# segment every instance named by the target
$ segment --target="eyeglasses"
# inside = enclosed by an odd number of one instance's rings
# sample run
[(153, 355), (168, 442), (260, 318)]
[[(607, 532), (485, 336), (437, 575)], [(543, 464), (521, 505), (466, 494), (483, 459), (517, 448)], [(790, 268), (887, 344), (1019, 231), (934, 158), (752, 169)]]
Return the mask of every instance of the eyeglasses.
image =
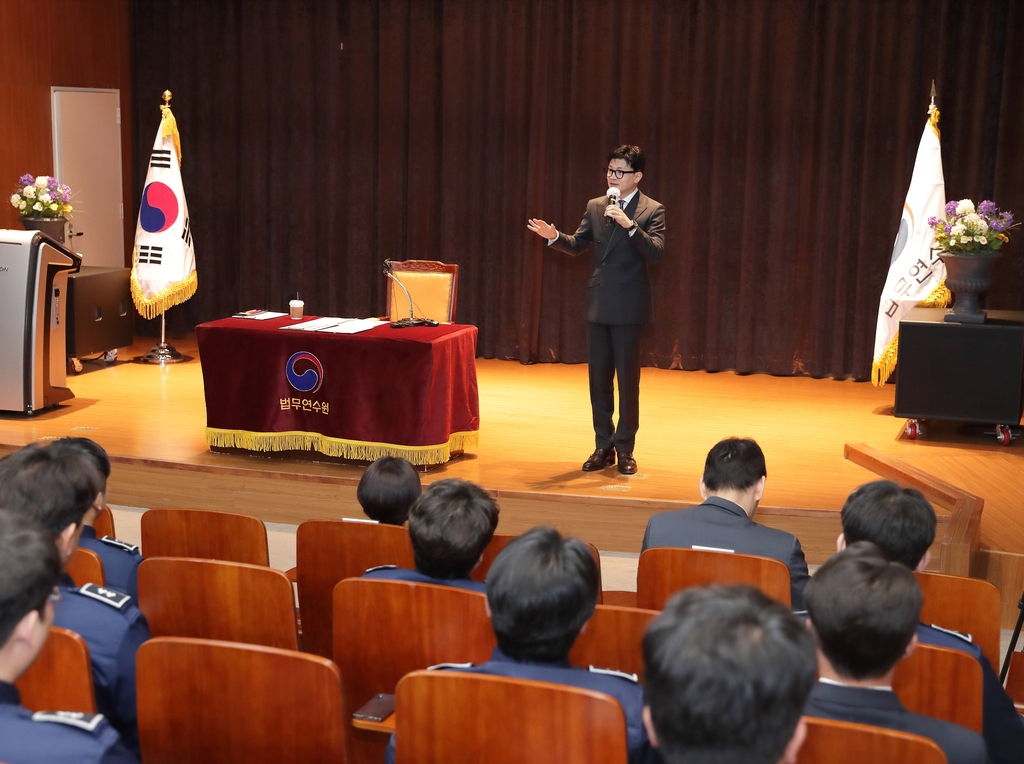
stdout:
[(629, 170), (629, 171), (614, 169), (609, 166), (606, 170), (606, 175), (616, 179), (621, 179), (627, 174), (634, 174), (638, 171)]
[(51, 603), (55, 606), (62, 601), (62, 594), (58, 586), (54, 586), (52, 591), (48, 598), (50, 603)]

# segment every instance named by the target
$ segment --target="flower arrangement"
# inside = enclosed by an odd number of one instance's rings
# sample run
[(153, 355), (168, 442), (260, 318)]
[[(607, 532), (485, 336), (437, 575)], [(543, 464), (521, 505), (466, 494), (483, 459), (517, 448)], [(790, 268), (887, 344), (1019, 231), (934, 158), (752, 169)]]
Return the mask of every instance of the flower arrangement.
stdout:
[(17, 209), (25, 218), (54, 218), (67, 217), (73, 208), (70, 202), (72, 192), (68, 186), (59, 183), (56, 178), (47, 176), (34, 177), (30, 174), (25, 174), (19, 178), (15, 192), (10, 198), (11, 205)]
[(1003, 244), (1009, 242), (1008, 231), (1020, 224), (1014, 224), (1012, 213), (998, 210), (994, 202), (985, 199), (976, 209), (971, 199), (949, 201), (944, 208), (945, 218), (937, 217), (930, 217), (927, 222), (934, 231), (935, 248), (942, 251), (957, 254), (986, 254), (999, 250)]

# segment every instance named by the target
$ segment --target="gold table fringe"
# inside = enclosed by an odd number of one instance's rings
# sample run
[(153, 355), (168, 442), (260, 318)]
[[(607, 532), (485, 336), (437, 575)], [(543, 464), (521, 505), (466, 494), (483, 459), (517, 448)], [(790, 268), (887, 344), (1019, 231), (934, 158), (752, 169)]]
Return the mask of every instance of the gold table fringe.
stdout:
[(479, 431), (453, 433), (446, 443), (427, 446), (411, 446), (340, 439), (311, 432), (297, 431), (270, 433), (223, 429), (206, 427), (206, 442), (210, 447), (236, 448), (260, 452), (291, 451), (315, 451), (332, 457), (363, 461), (372, 461), (387, 455), (405, 458), (414, 465), (442, 464), (450, 459), (452, 453), (478, 446)]

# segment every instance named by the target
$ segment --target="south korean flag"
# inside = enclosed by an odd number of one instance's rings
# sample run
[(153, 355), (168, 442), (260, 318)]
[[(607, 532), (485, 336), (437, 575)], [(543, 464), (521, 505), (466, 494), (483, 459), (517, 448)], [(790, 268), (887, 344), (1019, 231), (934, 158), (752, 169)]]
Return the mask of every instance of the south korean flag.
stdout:
[(163, 115), (149, 159), (146, 181), (142, 196), (136, 232), (131, 281), (133, 300), (141, 316), (150, 319), (159, 316), (166, 310), (189, 299), (197, 290), (197, 277), (191, 227), (180, 172), (180, 140), (175, 120), (169, 106), (161, 106)]

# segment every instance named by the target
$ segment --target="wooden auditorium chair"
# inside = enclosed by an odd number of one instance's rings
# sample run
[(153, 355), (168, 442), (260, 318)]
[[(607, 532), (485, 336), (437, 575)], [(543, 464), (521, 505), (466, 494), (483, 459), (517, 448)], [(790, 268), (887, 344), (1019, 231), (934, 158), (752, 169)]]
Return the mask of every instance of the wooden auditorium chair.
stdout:
[(96, 552), (79, 546), (65, 565), (64, 570), (79, 587), (91, 582), (101, 587), (105, 586), (105, 575), (102, 560)]
[(1015, 705), (1019, 714), (1024, 714), (1024, 653), (1018, 652), (1013, 652), (1011, 656), (1007, 674), (1005, 688), (1007, 693)]
[(791, 602), (789, 569), (785, 564), (775, 559), (735, 553), (664, 547), (648, 549), (640, 555), (637, 578), (637, 607), (661, 611), (671, 595), (682, 589), (710, 584), (748, 584), (756, 587), (772, 598), (788, 606)]
[(983, 684), (981, 666), (973, 656), (961, 651), (919, 643), (912, 655), (898, 662), (893, 679), (893, 688), (902, 703), (909, 711), (954, 723), (982, 734)]
[(972, 640), (978, 645), (993, 667), (1000, 667), (1000, 596), (997, 588), (986, 580), (936, 573), (915, 573), (922, 590), (924, 599), (921, 617), (922, 622), (971, 635)]
[(180, 764), (184, 762), (216, 762), (220, 764), (309, 764), (344, 764), (346, 726), (343, 722), (339, 669), (328, 659), (288, 650), (212, 640), (161, 637), (148, 640), (137, 653), (138, 722), (143, 762), (147, 764)]
[(606, 605), (597, 605), (595, 612), (577, 639), (569, 656), (572, 663), (585, 668), (591, 666), (616, 670), (636, 675), (640, 682), (643, 678), (642, 639), (647, 627), (653, 619), (659, 615), (658, 611)]
[[(354, 713), (379, 693), (394, 694), (400, 679), (407, 673), (441, 663), (488, 662), (496, 642), (485, 608), (485, 595), (453, 587), (388, 580), (350, 578), (340, 582), (334, 590), (334, 659), (341, 671), (346, 724)], [(379, 764), (384, 758), (389, 729), (382, 734), (371, 725), (356, 725), (348, 730), (349, 764)]]
[(807, 736), (799, 752), (797, 759), (798, 764), (864, 764), (868, 762), (898, 762), (902, 764), (946, 764), (946, 758), (941, 748), (932, 740), (912, 734), (859, 724), (808, 717), (804, 717), (807, 727)]
[[(392, 272), (403, 284), (411, 296), (413, 317), (432, 319), (442, 323), (451, 323), (454, 319), (456, 307), (458, 283), (458, 265), (426, 260), (408, 260), (404, 261), (391, 261)], [(410, 307), (404, 291), (393, 283), (391, 279), (387, 279), (387, 299), (389, 320), (393, 322), (410, 316)]]
[(518, 764), (522, 762), (559, 762), (563, 764), (625, 764), (627, 758), (625, 716), (617, 701), (608, 695), (584, 689), (527, 680), (461, 673), (416, 671), (405, 676), (398, 685), (396, 701), (396, 764)]
[[(480, 562), (471, 573), (472, 580), (484, 582), (492, 564), (498, 555), (509, 543), (518, 538), (520, 534), (495, 533), (491, 541), (485, 549)], [(599, 552), (594, 544), (586, 543), (597, 563), (599, 580), (598, 595), (598, 603), (603, 603), (603, 594), (600, 583), (601, 564)]]
[(141, 517), (142, 554), (146, 557), (187, 557), (220, 560), (266, 566), (270, 565), (266, 529), (262, 521), (251, 516), (234, 513), (185, 508), (160, 508), (147, 510)]
[(102, 538), (105, 536), (116, 538), (113, 513), (109, 506), (104, 506), (100, 513), (93, 523), (97, 538)]
[(299, 525), (296, 535), (296, 574), (304, 650), (325, 657), (331, 657), (334, 643), (333, 616), (334, 587), (343, 579), (360, 577), (368, 568), (389, 564), (405, 568), (414, 568), (413, 553), (407, 529), (403, 527), (344, 519), (307, 521)]
[(60, 710), (96, 714), (96, 704), (92, 671), (88, 647), (82, 637), (75, 632), (58, 627), (53, 627), (43, 648), (30, 668), (16, 683), (23, 705), (33, 712)]
[(283, 572), (268, 567), (194, 558), (153, 557), (142, 561), (138, 571), (138, 606), (147, 619), (152, 636), (185, 637), (231, 641), (292, 650), (298, 650), (292, 585)]

